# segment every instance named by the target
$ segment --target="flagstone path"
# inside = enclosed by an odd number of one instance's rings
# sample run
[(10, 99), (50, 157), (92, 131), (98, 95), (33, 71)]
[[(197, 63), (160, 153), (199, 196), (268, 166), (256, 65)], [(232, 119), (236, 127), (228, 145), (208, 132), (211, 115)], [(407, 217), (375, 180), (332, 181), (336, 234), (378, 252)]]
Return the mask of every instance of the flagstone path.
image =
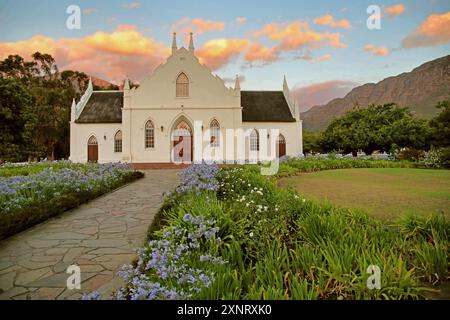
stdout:
[[(120, 287), (122, 283), (117, 272), (123, 264), (132, 262), (135, 257), (135, 252), (145, 239), (147, 230), (161, 205), (163, 192), (172, 191), (178, 182), (177, 170), (154, 170), (145, 172), (145, 177), (139, 180), (40, 224), (0, 242), (0, 299), (79, 299), (84, 292), (100, 291), (105, 298), (110, 297), (112, 292)], [(66, 273), (67, 267), (75, 263), (81, 268), (81, 289), (69, 290), (65, 284), (70, 274)]]

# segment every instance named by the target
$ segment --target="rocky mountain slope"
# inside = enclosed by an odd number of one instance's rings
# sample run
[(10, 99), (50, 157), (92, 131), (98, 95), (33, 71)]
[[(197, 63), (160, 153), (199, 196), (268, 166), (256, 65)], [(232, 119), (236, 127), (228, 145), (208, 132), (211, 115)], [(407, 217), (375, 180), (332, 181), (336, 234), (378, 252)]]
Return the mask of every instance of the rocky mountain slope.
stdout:
[(423, 117), (428, 118), (433, 116), (438, 110), (434, 107), (438, 101), (450, 99), (450, 55), (425, 63), (414, 69), (410, 72), (406, 72), (396, 76), (389, 77), (377, 83), (369, 83), (355, 88), (343, 98), (339, 98), (332, 100), (325, 105), (316, 106), (301, 114), (304, 130), (313, 131), (324, 130), (334, 118), (342, 115), (347, 111), (358, 105), (361, 106), (366, 106), (370, 104), (382, 104), (391, 102), (395, 102), (402, 106), (408, 107), (419, 117)]

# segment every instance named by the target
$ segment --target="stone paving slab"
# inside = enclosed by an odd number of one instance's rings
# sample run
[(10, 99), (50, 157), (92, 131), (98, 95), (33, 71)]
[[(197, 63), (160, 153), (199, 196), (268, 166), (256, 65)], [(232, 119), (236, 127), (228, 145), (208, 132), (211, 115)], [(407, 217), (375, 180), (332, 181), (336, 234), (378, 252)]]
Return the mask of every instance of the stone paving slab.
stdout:
[[(79, 299), (85, 292), (100, 291), (104, 298), (109, 298), (114, 291), (121, 287), (122, 282), (117, 273), (121, 266), (132, 261), (135, 257), (135, 250), (144, 243), (147, 231), (162, 203), (163, 193), (174, 189), (178, 181), (177, 170), (151, 170), (145, 172), (145, 177), (115, 191), (100, 197), (22, 232), (0, 242), (0, 299), (26, 300), (31, 299)], [(67, 267), (74, 264), (81, 267), (81, 290), (69, 290), (65, 285), (70, 274), (66, 273)]]

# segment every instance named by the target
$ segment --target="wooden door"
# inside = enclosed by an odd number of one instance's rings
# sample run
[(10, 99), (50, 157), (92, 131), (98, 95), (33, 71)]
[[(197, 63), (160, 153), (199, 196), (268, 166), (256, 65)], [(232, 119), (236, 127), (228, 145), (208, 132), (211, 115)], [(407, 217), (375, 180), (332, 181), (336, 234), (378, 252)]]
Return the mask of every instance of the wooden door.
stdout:
[(286, 155), (286, 141), (283, 135), (280, 134), (277, 140), (277, 156), (278, 158), (282, 157)]
[(189, 136), (179, 136), (173, 143), (174, 148), (173, 149), (175, 162), (192, 162), (192, 138)]
[(97, 162), (98, 160), (98, 145), (88, 145), (88, 161), (91, 162)]
[(88, 162), (98, 162), (98, 144), (97, 140), (95, 136), (91, 136), (88, 141)]
[(282, 157), (286, 155), (286, 144), (284, 143), (279, 143), (278, 146), (278, 157)]

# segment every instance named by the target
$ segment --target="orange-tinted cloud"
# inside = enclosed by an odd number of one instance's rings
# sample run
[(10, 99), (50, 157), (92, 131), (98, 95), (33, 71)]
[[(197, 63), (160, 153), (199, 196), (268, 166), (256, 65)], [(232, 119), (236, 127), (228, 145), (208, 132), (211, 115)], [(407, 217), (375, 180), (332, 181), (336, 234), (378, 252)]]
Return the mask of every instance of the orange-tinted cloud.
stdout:
[(323, 46), (331, 46), (337, 48), (346, 48), (345, 44), (341, 42), (340, 33), (332, 33), (328, 32), (322, 33), (311, 30), (307, 22), (295, 21), (288, 24), (283, 24), (273, 23), (265, 25), (262, 29), (253, 33), (253, 35), (257, 37), (261, 36), (265, 36), (272, 40), (280, 42), (277, 47), (281, 50), (294, 50), (301, 47), (319, 48)]
[(60, 69), (72, 69), (82, 71), (110, 81), (119, 81), (126, 76), (138, 80), (152, 71), (154, 67), (163, 61), (169, 51), (162, 43), (157, 43), (151, 38), (146, 37), (133, 26), (126, 25), (118, 27), (115, 31), (108, 33), (100, 31), (82, 38), (68, 38), (54, 39), (40, 35), (35, 36), (29, 39), (15, 42), (0, 43), (0, 58), (3, 59), (10, 54), (18, 54), (27, 59), (36, 51), (51, 54), (55, 59)]
[(329, 15), (324, 15), (313, 20), (314, 24), (321, 25), (329, 26), (333, 28), (341, 28), (348, 29), (352, 27), (350, 22), (347, 19), (335, 20), (333, 16), (328, 14)]
[(384, 11), (388, 16), (393, 17), (398, 16), (402, 14), (406, 11), (406, 6), (400, 3), (392, 6), (390, 6), (385, 8)]
[(430, 46), (438, 45), (448, 43), (450, 40), (450, 11), (443, 14), (433, 14), (427, 17), (425, 21), (412, 33), (403, 39), (402, 43), (402, 47), (406, 48), (410, 48)]
[(196, 54), (199, 58), (200, 62), (206, 64), (210, 68), (214, 70), (218, 69), (237, 57), (243, 52), (245, 51), (249, 44), (249, 39), (229, 39), (221, 38), (207, 41), (203, 46), (196, 51)]
[(332, 56), (330, 54), (327, 54), (320, 56), (312, 60), (313, 63), (320, 63), (331, 60)]
[(335, 98), (342, 97), (346, 95), (351, 89), (359, 84), (351, 81), (339, 80), (334, 80), (303, 86), (297, 86), (292, 89), (292, 95), (297, 101), (300, 107), (300, 110), (303, 112), (314, 106), (326, 104), (326, 103)]
[(202, 18), (191, 19), (187, 17), (184, 17), (178, 21), (171, 26), (172, 31), (180, 33), (184, 35), (184, 40), (187, 41), (189, 33), (192, 32), (194, 33), (194, 36), (198, 36), (204, 33), (210, 32), (214, 32), (223, 31), (225, 27), (225, 23), (219, 21), (202, 19)]
[(370, 43), (365, 46), (365, 51), (370, 52), (375, 55), (380, 56), (387, 56), (390, 52), (390, 50), (388, 48), (384, 47), (377, 47)]
[(274, 47), (269, 48), (265, 47), (259, 43), (255, 42), (251, 44), (250, 45), (245, 54), (245, 59), (250, 62), (258, 61), (271, 62), (276, 60), (279, 58), (279, 54), (278, 50)]

